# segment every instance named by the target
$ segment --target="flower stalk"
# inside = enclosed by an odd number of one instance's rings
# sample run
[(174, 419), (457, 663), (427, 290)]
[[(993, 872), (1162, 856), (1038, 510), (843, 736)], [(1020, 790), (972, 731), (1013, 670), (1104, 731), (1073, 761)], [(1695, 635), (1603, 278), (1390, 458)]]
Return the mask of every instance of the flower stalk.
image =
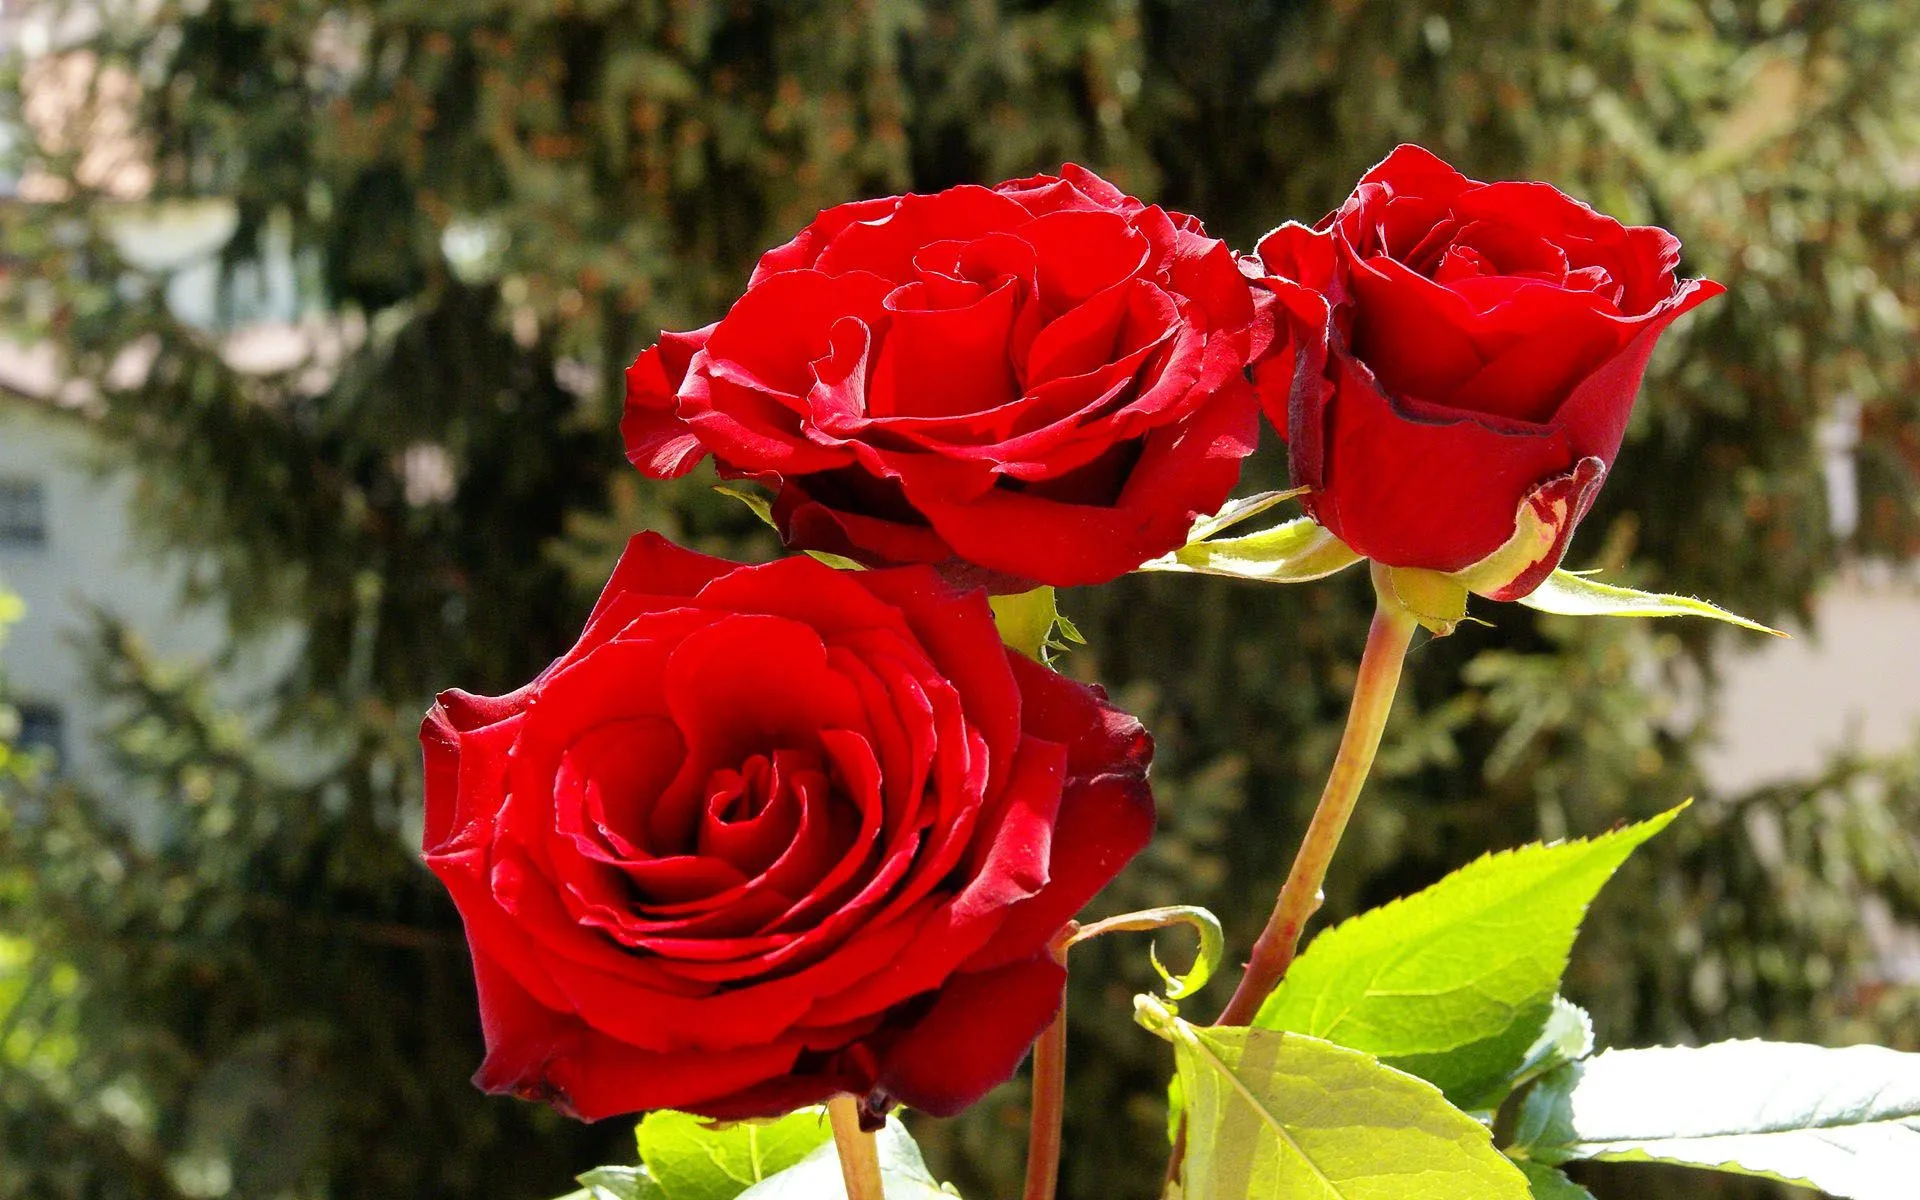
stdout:
[(1216, 1024), (1234, 1026), (1250, 1025), (1262, 1004), (1282, 980), (1296, 955), (1301, 932), (1322, 901), (1321, 887), (1375, 757), (1401, 675), (1404, 658), (1420, 620), (1400, 602), (1382, 568), (1373, 567), (1378, 603), (1358, 673), (1348, 719), (1326, 787), (1268, 921), (1255, 943), (1244, 975)]
[(875, 1135), (862, 1128), (858, 1097), (841, 1093), (828, 1100), (827, 1106), (848, 1200), (885, 1200)]
[[(1067, 999), (1063, 988), (1060, 1008), (1034, 1045), (1029, 1142), (1022, 1200), (1055, 1200), (1063, 1145), (1063, 1130), (1067, 1044)], [(1065, 967), (1068, 948), (1080, 937), (1082, 927), (1070, 920), (1048, 947), (1056, 962)]]
[(1022, 1200), (1055, 1200), (1062, 1154), (1067, 1036), (1066, 1002), (1063, 996), (1061, 1009), (1036, 1042), (1034, 1050), (1029, 1146)]

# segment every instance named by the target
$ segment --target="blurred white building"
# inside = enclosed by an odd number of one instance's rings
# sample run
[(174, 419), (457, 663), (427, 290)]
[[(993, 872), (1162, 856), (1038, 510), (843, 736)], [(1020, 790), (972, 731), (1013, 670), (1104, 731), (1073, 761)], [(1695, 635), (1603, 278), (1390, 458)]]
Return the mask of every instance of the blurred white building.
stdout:
[[(292, 663), (301, 635), (292, 624), (239, 648), (218, 604), (189, 604), (182, 599), (191, 558), (157, 550), (138, 528), (133, 465), (96, 428), (89, 387), (64, 377), (55, 348), (0, 341), (0, 588), (19, 594), (27, 611), (0, 648), (0, 662), (21, 721), (20, 740), (47, 752), (56, 770), (88, 786), (140, 830), (157, 828), (160, 810), (113, 769), (105, 735), (114, 717), (90, 676), (87, 650), (96, 611), (124, 622), (161, 660), (191, 667), (220, 661), (216, 698), (242, 711)], [(223, 279), (217, 257), (238, 224), (233, 205), (223, 201), (151, 202), (152, 173), (131, 127), (138, 84), (129, 73), (100, 65), (91, 53), (60, 50), (90, 32), (97, 15), (87, 6), (32, 6), (0, 1), (0, 53), (19, 52), (26, 58), (21, 113), (43, 144), (79, 148), (82, 183), (119, 201), (105, 231), (132, 266), (165, 280), (165, 301), (175, 317), (218, 338), (231, 362), (272, 371), (309, 354), (312, 328), (296, 325), (297, 291), (293, 255), (268, 239), (267, 265), (237, 279)], [(0, 204), (29, 205), (62, 198), (63, 182), (26, 168), (0, 176)], [(147, 364), (136, 351), (114, 369), (137, 375)], [(10, 147), (18, 133), (0, 126), (0, 151)]]
[[(151, 832), (159, 820), (150, 798), (135, 793), (111, 766), (105, 735), (113, 714), (89, 677), (86, 652), (97, 609), (126, 623), (164, 660), (186, 664), (207, 663), (228, 652), (234, 638), (217, 606), (181, 603), (188, 561), (181, 555), (158, 556), (147, 550), (134, 525), (132, 470), (103, 443), (87, 416), (0, 382), (0, 584), (24, 599), (26, 613), (0, 650), (12, 702), (21, 717), (21, 742), (50, 752), (55, 769), (89, 786), (140, 830)], [(284, 671), (298, 645), (298, 631), (289, 629), (240, 650), (222, 674), (221, 700), (240, 706)]]

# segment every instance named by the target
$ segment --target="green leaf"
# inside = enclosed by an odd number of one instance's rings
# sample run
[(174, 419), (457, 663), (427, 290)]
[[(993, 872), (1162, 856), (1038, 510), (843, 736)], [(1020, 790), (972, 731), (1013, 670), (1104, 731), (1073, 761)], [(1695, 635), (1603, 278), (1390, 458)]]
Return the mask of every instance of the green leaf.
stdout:
[(642, 1167), (614, 1166), (601, 1166), (579, 1175), (576, 1180), (584, 1187), (557, 1199), (559, 1200), (665, 1200), (665, 1194)]
[(1591, 1019), (1586, 1010), (1556, 995), (1544, 1027), (1513, 1075), (1512, 1086), (1517, 1086), (1568, 1063), (1584, 1058), (1593, 1051), (1595, 1043)]
[(642, 1167), (602, 1166), (589, 1171), (577, 1177), (583, 1188), (561, 1200), (665, 1200), (666, 1194)]
[(1522, 1104), (1512, 1152), (1549, 1165), (1575, 1159), (1679, 1163), (1797, 1183), (1853, 1200), (1909, 1200), (1915, 1193), (1915, 1165), (1920, 1162), (1920, 1055), (1871, 1046), (1832, 1049), (1805, 1044), (1733, 1041), (1703, 1047), (1613, 1051), (1556, 1070), (1541, 1079)]
[(1557, 1168), (1533, 1162), (1523, 1162), (1518, 1164), (1529, 1185), (1534, 1200), (1595, 1200), (1586, 1189), (1575, 1183)]
[[(897, 1118), (891, 1117), (876, 1137), (885, 1200), (952, 1200), (957, 1193), (940, 1185), (930, 1173), (915, 1142)], [(742, 1192), (737, 1200), (845, 1200), (846, 1190), (837, 1152), (830, 1140), (795, 1165)]]
[(832, 1137), (823, 1107), (804, 1109), (772, 1121), (750, 1121), (717, 1126), (700, 1117), (668, 1110), (649, 1114), (635, 1130), (640, 1154), (647, 1173), (667, 1200), (732, 1200), (747, 1188), (793, 1166)]
[(1210, 541), (1193, 541), (1171, 553), (1141, 565), (1140, 570), (1207, 574), (1277, 583), (1298, 583), (1324, 578), (1360, 561), (1360, 556), (1310, 518), (1302, 517), (1256, 533)]
[(1421, 892), (1351, 919), (1317, 937), (1256, 1015), (1255, 1027), (1298, 1031), (1368, 1052), (1439, 1085), (1456, 1103), (1473, 1108), (1495, 1105), (1550, 1021), (1558, 987), (1583, 916), (1600, 888), (1634, 849), (1665, 827), (1679, 810), (1590, 840), (1531, 846), (1482, 858)]
[(1173, 905), (1122, 914), (1079, 927), (1066, 942), (1067, 947), (1110, 932), (1152, 930), (1183, 923), (1194, 930), (1200, 942), (1192, 967), (1185, 974), (1173, 975), (1161, 962), (1154, 947), (1149, 948), (1150, 963), (1165, 983), (1167, 999), (1177, 1000), (1192, 994), (1204, 986), (1224, 959), (1225, 951), (1224, 933), (1217, 917), (1205, 908), (1186, 905)]
[(1559, 615), (1652, 618), (1680, 616), (1706, 617), (1778, 637), (1788, 636), (1783, 632), (1729, 612), (1709, 602), (1694, 598), (1652, 593), (1602, 583), (1565, 570), (1556, 570), (1534, 591), (1519, 599), (1519, 603), (1540, 611)]
[(1164, 1004), (1145, 996), (1135, 998), (1140, 1023), (1172, 1042), (1189, 1126), (1182, 1182), (1185, 1200), (1527, 1200), (1527, 1183), (1517, 1168), (1493, 1148), (1488, 1128), (1449, 1105), (1434, 1086), (1382, 1064), (1372, 1056), (1303, 1035), (1247, 1028), (1198, 1028), (1174, 1016)]

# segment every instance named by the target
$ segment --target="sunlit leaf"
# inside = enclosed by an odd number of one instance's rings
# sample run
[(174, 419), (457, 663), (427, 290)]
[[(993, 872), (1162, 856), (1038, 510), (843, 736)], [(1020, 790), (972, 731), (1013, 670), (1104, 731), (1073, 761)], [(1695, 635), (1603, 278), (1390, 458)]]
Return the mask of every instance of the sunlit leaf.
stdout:
[(1594, 1200), (1592, 1194), (1569, 1178), (1557, 1168), (1533, 1162), (1523, 1162), (1518, 1164), (1530, 1187), (1533, 1200)]
[(1492, 1146), (1488, 1128), (1451, 1106), (1433, 1085), (1378, 1062), (1373, 1056), (1300, 1034), (1245, 1028), (1199, 1028), (1179, 1019), (1164, 1005), (1145, 996), (1135, 999), (1140, 1022), (1173, 1043), (1188, 1127), (1182, 1183), (1187, 1200), (1524, 1200), (1529, 1194), (1525, 1177)]
[(1556, 993), (1581, 922), (1595, 895), (1632, 851), (1671, 822), (1677, 810), (1593, 839), (1532, 846), (1486, 856), (1416, 894), (1353, 918), (1315, 938), (1253, 1021), (1259, 1028), (1296, 1030), (1371, 1053), (1437, 1084), (1462, 1106), (1481, 1107), (1522, 1069), (1554, 1013)]
[(1517, 602), (1540, 611), (1559, 615), (1646, 618), (1697, 616), (1725, 622), (1751, 630), (1781, 637), (1788, 636), (1781, 631), (1724, 610), (1709, 602), (1695, 598), (1652, 593), (1601, 583), (1584, 575), (1557, 569), (1535, 590)]
[(1834, 1049), (1804, 1044), (1733, 1040), (1704, 1047), (1611, 1051), (1548, 1073), (1528, 1094), (1522, 1106), (1513, 1152), (1548, 1165), (1580, 1159), (1669, 1162), (1776, 1179), (1811, 1186), (1850, 1200), (1910, 1200), (1916, 1193), (1916, 1164), (1920, 1164), (1920, 1055), (1871, 1046)]
[(832, 1137), (824, 1108), (803, 1109), (772, 1121), (749, 1121), (718, 1125), (696, 1116), (672, 1111), (651, 1112), (636, 1128), (640, 1156), (648, 1174), (668, 1200), (731, 1200), (745, 1189), (795, 1165)]
[[(892, 1118), (875, 1134), (885, 1200), (952, 1200), (958, 1193), (941, 1186), (930, 1173), (915, 1142), (897, 1118)], [(740, 1193), (739, 1200), (845, 1200), (847, 1193), (837, 1151), (831, 1140), (789, 1168)]]

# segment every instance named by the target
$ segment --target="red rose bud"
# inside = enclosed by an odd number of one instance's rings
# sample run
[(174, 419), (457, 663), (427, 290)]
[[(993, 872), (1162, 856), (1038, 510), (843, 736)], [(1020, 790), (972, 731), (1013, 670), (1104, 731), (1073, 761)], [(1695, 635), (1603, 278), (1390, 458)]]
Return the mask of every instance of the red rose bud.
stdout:
[(646, 533), (631, 541), (577, 645), (528, 686), (501, 698), (443, 693), (421, 729), (426, 765), (425, 858), (460, 908), (472, 953), (487, 1051), (478, 1086), (542, 1100), (585, 1120), (664, 1106), (721, 1119), (774, 1115), (843, 1092), (884, 1095), (940, 1115), (954, 1113), (1009, 1076), (1061, 1004), (1064, 972), (1047, 950), (1058, 930), (1147, 843), (1153, 824), (1147, 733), (1096, 689), (1066, 679), (1001, 646), (984, 592), (959, 593), (926, 568), (839, 573), (803, 556), (749, 568), (694, 554)]
[(1502, 600), (1525, 596), (1556, 568), (1619, 450), (1636, 392), (1657, 338), (1676, 317), (1724, 289), (1709, 280), (1676, 280), (1679, 241), (1660, 228), (1624, 226), (1542, 183), (1482, 183), (1468, 179), (1424, 149), (1403, 145), (1364, 177), (1348, 200), (1313, 229), (1290, 223), (1270, 233), (1243, 267), (1255, 283), (1257, 383), (1268, 418), (1287, 433), (1294, 483), (1313, 489), (1302, 501), (1314, 518), (1359, 553), (1387, 565), (1456, 573), (1475, 590)]
[(1193, 218), (1142, 204), (1088, 171), (1068, 165), (1060, 175), (852, 203), (825, 211), (793, 240), (762, 257), (744, 294), (720, 322), (692, 333), (667, 333), (630, 368), (623, 431), (630, 460), (651, 477), (678, 477), (711, 452), (724, 476), (755, 478), (779, 490), (772, 511), (789, 546), (844, 554), (869, 564), (941, 563), (1005, 591), (1106, 582), (1182, 544), (1193, 519), (1223, 504), (1257, 438), (1257, 407), (1246, 379), (1253, 305), (1230, 252)]

